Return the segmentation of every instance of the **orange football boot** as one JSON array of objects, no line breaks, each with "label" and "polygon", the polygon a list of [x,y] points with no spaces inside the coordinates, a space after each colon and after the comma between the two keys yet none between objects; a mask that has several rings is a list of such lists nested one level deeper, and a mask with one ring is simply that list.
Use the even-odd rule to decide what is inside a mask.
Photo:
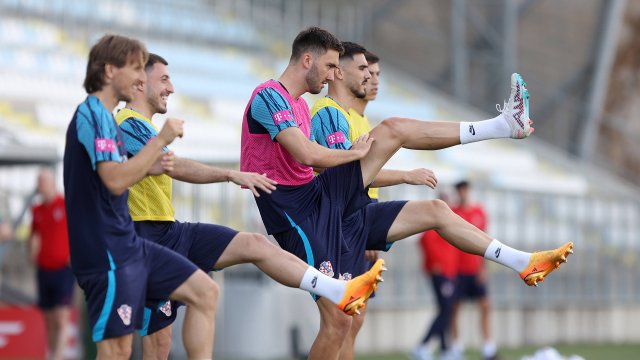
[{"label": "orange football boot", "polygon": [[556,249],[533,253],[528,266],[520,273],[520,277],[524,280],[527,285],[532,286],[537,286],[538,282],[543,282],[546,276],[554,270],[559,268],[561,263],[567,262],[567,257],[573,253],[573,244],[571,241]]},{"label": "orange football boot", "polygon": [[378,282],[384,281],[381,275],[383,271],[387,270],[384,266],[384,259],[378,259],[374,264],[369,271],[351,280],[347,281],[345,295],[337,306],[344,312],[349,315],[360,314],[359,310],[365,306],[365,302],[374,291],[376,291]]}]

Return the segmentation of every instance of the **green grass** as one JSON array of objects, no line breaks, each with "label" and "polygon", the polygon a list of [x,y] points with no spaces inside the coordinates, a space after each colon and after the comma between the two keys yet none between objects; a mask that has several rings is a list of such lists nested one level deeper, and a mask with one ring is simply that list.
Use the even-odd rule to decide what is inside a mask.
[{"label": "green grass", "polygon": [[[640,344],[559,344],[552,346],[556,349],[564,356],[576,354],[581,356],[587,360],[631,360],[640,359]],[[536,350],[540,348],[536,346],[528,346],[519,348],[499,348],[500,360],[520,360],[522,356],[534,354]],[[356,356],[356,360],[405,360],[410,358],[405,354],[387,354],[389,355],[369,356]],[[466,354],[466,360],[482,360],[481,354],[476,351],[468,351]]]}]

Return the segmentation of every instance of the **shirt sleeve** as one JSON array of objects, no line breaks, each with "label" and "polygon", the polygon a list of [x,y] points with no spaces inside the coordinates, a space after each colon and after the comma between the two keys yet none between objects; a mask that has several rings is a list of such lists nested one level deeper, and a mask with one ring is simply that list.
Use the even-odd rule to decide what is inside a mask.
[{"label": "shirt sleeve", "polygon": [[341,149],[346,150],[351,148],[352,144],[348,137],[349,133],[349,123],[341,111],[333,107],[327,106],[317,111],[311,120],[312,126],[312,133],[317,143],[323,146],[333,149]]},{"label": "shirt sleeve", "polygon": [[96,170],[97,162],[108,161],[124,162],[123,158],[120,154],[118,140],[118,131],[117,126],[112,114],[103,109],[91,109],[86,107],[78,111],[76,122],[77,133],[78,139],[88,153],[92,166],[93,170]]},{"label": "shirt sleeve", "polygon": [[[153,126],[146,121],[132,117],[131,117],[120,123],[120,128],[123,133],[125,147],[129,156],[134,156],[152,139],[157,136],[157,131]],[[168,151],[167,147],[163,147],[163,153]]]},{"label": "shirt sleeve", "polygon": [[252,118],[265,128],[273,140],[282,130],[292,127],[298,127],[294,118],[293,112],[290,105],[282,95],[272,88],[265,88],[256,94],[251,104],[250,110]]}]

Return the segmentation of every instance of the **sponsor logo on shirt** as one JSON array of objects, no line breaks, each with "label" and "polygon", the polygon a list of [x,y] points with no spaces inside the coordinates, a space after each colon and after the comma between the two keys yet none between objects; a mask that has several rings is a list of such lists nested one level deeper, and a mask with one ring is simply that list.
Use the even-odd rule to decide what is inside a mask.
[{"label": "sponsor logo on shirt", "polygon": [[99,139],[95,139],[95,148],[96,152],[115,152],[116,150],[116,145],[113,139],[103,138],[97,138]]},{"label": "sponsor logo on shirt", "polygon": [[292,116],[290,111],[288,110],[283,110],[273,114],[272,117],[275,125],[277,125],[281,123],[281,122],[288,121],[292,120]]},{"label": "sponsor logo on shirt", "polygon": [[345,138],[344,134],[341,132],[334,132],[326,137],[327,145],[331,146],[337,143],[344,143],[346,139]]}]

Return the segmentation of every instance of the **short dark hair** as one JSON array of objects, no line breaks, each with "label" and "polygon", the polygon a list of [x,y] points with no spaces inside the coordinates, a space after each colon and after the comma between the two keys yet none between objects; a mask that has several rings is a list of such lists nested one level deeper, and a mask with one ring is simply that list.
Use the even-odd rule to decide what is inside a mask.
[{"label": "short dark hair", "polygon": [[467,188],[470,186],[470,182],[467,180],[462,180],[458,182],[454,185],[456,189],[457,190],[461,190],[459,189]]},{"label": "short dark hair", "polygon": [[142,57],[143,63],[147,61],[148,55],[146,47],[138,40],[115,34],[105,34],[90,50],[85,79],[83,85],[87,93],[92,93],[101,90],[104,85],[104,73],[106,64],[111,64],[120,68],[125,66],[132,57],[138,55]]},{"label": "short dark hair", "polygon": [[168,66],[168,62],[162,57],[161,56],[154,53],[149,53],[149,56],[147,61],[145,65],[145,71],[147,71],[153,67],[156,63],[161,63]]},{"label": "short dark hair", "polygon": [[318,27],[311,27],[302,31],[298,34],[293,42],[291,60],[299,59],[305,52],[309,51],[317,55],[324,55],[329,49],[334,50],[342,54],[344,49],[339,39],[329,32]]},{"label": "short dark hair", "polygon": [[369,64],[374,64],[379,63],[380,59],[377,55],[367,50],[365,53],[365,55],[366,59]]},{"label": "short dark hair", "polygon": [[344,52],[343,52],[340,57],[340,61],[346,58],[353,59],[354,55],[359,54],[366,54],[367,50],[362,46],[356,43],[347,41],[342,42],[342,44],[344,48]]}]

